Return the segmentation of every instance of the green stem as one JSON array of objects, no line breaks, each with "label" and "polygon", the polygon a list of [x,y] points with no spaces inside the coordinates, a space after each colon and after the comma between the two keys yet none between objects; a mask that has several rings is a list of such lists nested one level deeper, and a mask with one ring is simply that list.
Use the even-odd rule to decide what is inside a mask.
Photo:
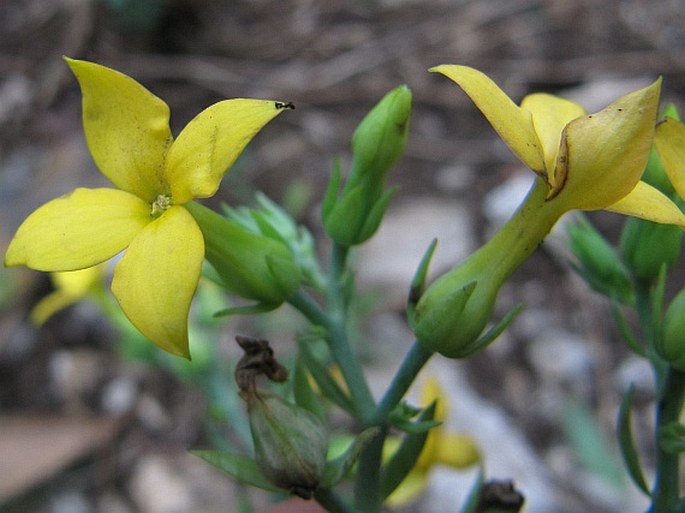
[{"label": "green stem", "polygon": [[349,248],[334,243],[331,261],[327,299],[327,314],[330,322],[329,329],[330,335],[329,346],[333,357],[339,367],[350,392],[351,397],[356,410],[357,420],[363,425],[367,425],[375,408],[375,403],[360,363],[354,352],[349,340],[347,330],[347,300],[343,285],[346,272],[346,262]]},{"label": "green stem", "polygon": [[679,421],[685,394],[685,373],[670,368],[666,374],[663,390],[657,405],[656,446],[656,476],[652,496],[652,503],[649,513],[670,513],[674,512],[679,499],[680,454],[676,452],[668,452],[663,449],[660,441],[662,430],[671,424]]},{"label": "green stem", "polygon": [[381,426],[380,431],[362,452],[359,458],[354,492],[355,498],[355,506],[359,512],[368,513],[377,513],[381,511],[383,499],[381,492],[380,472],[382,463],[382,455],[384,443],[388,432],[387,426]]},{"label": "green stem", "polygon": [[334,491],[329,489],[320,489],[315,492],[314,497],[319,504],[327,511],[331,513],[355,513],[355,509]]},{"label": "green stem", "polygon": [[381,425],[387,421],[387,416],[403,398],[418,374],[434,353],[418,342],[416,340],[413,345],[405,357],[400,367],[396,373],[390,385],[378,405],[374,414],[372,425]]}]

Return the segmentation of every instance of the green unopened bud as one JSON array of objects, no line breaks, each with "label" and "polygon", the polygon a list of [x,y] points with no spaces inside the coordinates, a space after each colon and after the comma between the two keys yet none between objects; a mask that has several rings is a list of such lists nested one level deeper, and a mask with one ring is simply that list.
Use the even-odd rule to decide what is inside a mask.
[{"label": "green unopened bud", "polygon": [[195,202],[189,202],[186,206],[200,226],[205,240],[206,257],[221,279],[224,286],[232,292],[246,299],[255,300],[266,307],[275,308],[295,293],[300,284],[301,274],[290,250],[281,241],[252,232],[237,222],[230,220]]},{"label": "green unopened bud", "polygon": [[402,155],[406,142],[411,111],[411,91],[405,86],[400,86],[391,91],[370,111],[357,128],[352,139],[353,158],[350,171],[342,192],[338,197],[338,189],[340,182],[340,170],[336,169],[328,189],[323,207],[323,216],[325,229],[332,239],[344,246],[349,246],[362,243],[375,233],[384,215],[393,193],[393,189],[385,190],[385,178],[390,168]]},{"label": "green unopened bud", "polygon": [[419,342],[429,349],[451,358],[460,358],[471,354],[485,345],[481,335],[492,317],[498,293],[505,281],[528,257],[544,239],[563,211],[558,209],[556,203],[546,201],[547,185],[540,179],[536,179],[533,189],[509,222],[502,227],[493,238],[463,262],[437,279],[420,297],[414,309],[410,309],[410,323]]},{"label": "green unopened bud", "polygon": [[661,339],[657,339],[656,349],[658,354],[671,364],[675,368],[681,371],[685,371],[685,289],[682,289],[674,298],[671,302],[663,318],[663,327]]},{"label": "green unopened bud", "polygon": [[577,261],[574,265],[578,273],[592,289],[606,296],[624,303],[632,303],[633,293],[631,278],[620,259],[615,249],[607,241],[587,220],[582,214],[578,214],[575,221],[568,226],[569,246]]},{"label": "green unopened bud", "polygon": [[623,260],[628,268],[638,277],[642,279],[656,279],[664,265],[668,271],[678,260],[680,255],[682,239],[682,229],[674,225],[660,224],[637,218],[628,218],[625,223],[621,236],[620,245]]}]

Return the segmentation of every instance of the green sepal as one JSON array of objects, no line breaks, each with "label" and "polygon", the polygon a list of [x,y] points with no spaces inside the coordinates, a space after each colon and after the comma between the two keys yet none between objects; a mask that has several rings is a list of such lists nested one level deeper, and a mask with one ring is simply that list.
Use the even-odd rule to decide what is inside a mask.
[{"label": "green sepal", "polygon": [[272,311],[280,306],[280,304],[260,303],[256,303],[254,304],[241,306],[231,307],[218,311],[213,314],[214,319],[233,315],[247,315],[258,314]]},{"label": "green sepal", "polygon": [[220,451],[216,450],[194,450],[189,452],[198,457],[236,479],[244,484],[265,490],[271,492],[281,492],[282,489],[272,484],[263,474],[254,460],[248,456],[230,452],[225,450]]},{"label": "green sepal", "polygon": [[362,452],[379,432],[380,428],[376,427],[371,427],[363,431],[355,437],[353,441],[343,454],[326,462],[321,482],[321,488],[329,488],[334,486],[345,478],[356,462]]},{"label": "green sepal", "polygon": [[466,500],[459,513],[476,513],[476,509],[478,506],[480,498],[480,493],[485,480],[485,472],[483,467],[481,466],[474,482],[470,489]]},{"label": "green sepal", "polygon": [[434,238],[429,245],[422,258],[413,277],[409,290],[406,309],[408,322],[411,329],[414,329],[416,321],[415,317],[416,313],[416,306],[425,289],[425,285],[431,260],[438,243],[438,239]]},{"label": "green sepal", "polygon": [[487,331],[474,342],[463,349],[458,358],[465,358],[483,349],[496,340],[499,336],[515,319],[525,306],[523,304],[519,304],[508,311],[506,315],[497,323]]},{"label": "green sepal", "polygon": [[293,375],[293,392],[295,403],[299,406],[307,410],[322,419],[325,417],[326,412],[321,400],[312,387],[309,377],[310,375],[306,368],[301,355],[299,355],[295,363],[295,367]]},{"label": "green sepal", "polygon": [[384,217],[391,200],[398,188],[397,186],[388,188],[374,205],[364,221],[355,243],[359,244],[364,242],[373,236],[378,229]]},{"label": "green sepal", "polygon": [[[388,497],[402,482],[414,467],[423,449],[430,430],[424,430],[417,433],[406,435],[398,448],[383,466],[380,479],[381,495],[384,498]],[[423,410],[418,419],[419,422],[425,422],[432,421],[434,417],[437,403],[434,400],[428,407]]]},{"label": "green sepal", "polygon": [[624,396],[621,403],[618,416],[617,425],[619,447],[627,470],[629,475],[633,481],[644,494],[650,498],[651,494],[645,479],[634,442],[631,423],[631,413],[634,394],[634,386],[631,384]]},{"label": "green sepal", "polygon": [[306,344],[300,344],[300,356],[307,369],[316,383],[324,397],[325,397],[342,409],[351,414],[356,411],[348,394],[342,390],[342,389],[331,376],[326,366],[317,359],[308,348]]},{"label": "green sepal", "polygon": [[422,409],[411,406],[404,402],[402,402],[393,409],[388,416],[388,420],[391,425],[406,433],[413,434],[417,434],[426,432],[433,428],[443,424],[439,421],[434,420],[422,421],[412,421],[411,419],[421,413]]},{"label": "green sepal", "polygon": [[367,215],[365,202],[366,198],[362,183],[341,195],[336,202],[334,206],[323,219],[326,232],[334,241],[343,246],[348,247],[354,245]]},{"label": "green sepal", "polygon": [[341,179],[342,177],[340,159],[338,158],[334,160],[333,171],[329,182],[327,188],[322,205],[322,217],[324,220],[331,214],[332,210],[335,206],[340,188]]}]

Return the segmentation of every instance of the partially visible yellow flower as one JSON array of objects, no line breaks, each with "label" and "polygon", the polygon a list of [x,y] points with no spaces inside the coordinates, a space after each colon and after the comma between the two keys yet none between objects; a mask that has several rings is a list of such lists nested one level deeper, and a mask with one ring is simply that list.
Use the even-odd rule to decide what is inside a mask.
[{"label": "partially visible yellow flower", "polygon": [[657,126],[654,140],[655,146],[667,175],[671,183],[678,194],[681,198],[685,199],[685,124],[675,119],[668,117]]},{"label": "partially visible yellow flower", "polygon": [[444,75],[458,84],[474,102],[516,156],[548,184],[547,201],[554,200],[560,210],[595,210],[604,209],[657,222],[685,226],[685,218],[679,209],[659,191],[640,180],[646,164],[652,143],[661,86],[661,78],[647,87],[627,94],[599,112],[588,115],[581,106],[571,101],[549,94],[537,93],[526,96],[518,107],[486,74],[472,68],[458,65],[443,65],[430,69]]},{"label": "partially visible yellow flower", "polygon": [[223,176],[255,134],[288,105],[268,100],[236,99],[221,101],[202,111],[174,139],[169,128],[169,108],[164,102],[128,76],[103,66],[85,61],[66,59],[78,80],[83,94],[83,123],[89,150],[98,168],[117,188],[77,189],[40,207],[23,222],[11,242],[5,257],[5,265],[24,265],[40,271],[70,271],[87,268],[105,261],[122,251],[127,250],[114,270],[112,290],[124,312],[137,329],[160,347],[172,353],[188,357],[187,317],[205,254],[203,235],[195,219],[183,205],[193,199],[210,197],[216,192]]},{"label": "partially visible yellow flower", "polygon": [[[423,449],[415,466],[398,487],[387,499],[387,505],[394,507],[402,506],[413,502],[427,488],[430,471],[436,465],[443,465],[458,469],[462,469],[475,465],[480,459],[480,455],[473,439],[468,435],[450,432],[441,425],[430,430]],[[447,397],[436,378],[432,377],[424,382],[421,391],[421,403],[428,405],[437,399],[434,419],[443,422],[448,416],[447,410],[448,404]],[[399,439],[388,439],[388,445],[399,445]]]},{"label": "partially visible yellow flower", "polygon": [[31,311],[30,318],[33,323],[41,325],[57,312],[85,298],[91,293],[96,293],[104,287],[105,265],[101,264],[81,270],[73,271],[52,273],[50,276],[55,290],[47,295],[38,302]]}]

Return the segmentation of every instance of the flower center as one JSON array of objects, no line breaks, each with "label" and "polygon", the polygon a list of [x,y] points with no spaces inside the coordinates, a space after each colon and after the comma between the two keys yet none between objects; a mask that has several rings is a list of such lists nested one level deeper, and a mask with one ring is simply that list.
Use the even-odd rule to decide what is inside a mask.
[{"label": "flower center", "polygon": [[172,204],[172,200],[171,195],[159,194],[151,205],[151,217],[157,218],[163,214]]}]

